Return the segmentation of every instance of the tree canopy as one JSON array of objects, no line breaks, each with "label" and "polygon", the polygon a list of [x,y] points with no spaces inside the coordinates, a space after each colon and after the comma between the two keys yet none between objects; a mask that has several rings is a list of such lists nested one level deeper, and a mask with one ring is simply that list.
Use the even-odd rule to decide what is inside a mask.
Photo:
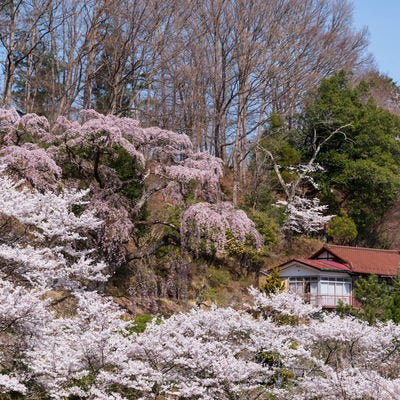
[{"label": "tree canopy", "polygon": [[[359,241],[368,245],[376,245],[379,240],[376,235],[376,230],[384,215],[396,200],[399,187],[400,144],[398,140],[400,129],[400,121],[397,116],[377,106],[364,82],[352,88],[348,75],[342,72],[321,84],[305,114],[305,120],[309,130],[322,137],[327,136],[326,126],[349,124],[342,132],[331,139],[321,151],[319,162],[324,171],[317,180],[324,192],[324,200],[328,202],[331,212],[338,213],[346,212],[348,217],[352,218],[357,227]],[[304,137],[303,151],[307,154],[311,133]]]}]

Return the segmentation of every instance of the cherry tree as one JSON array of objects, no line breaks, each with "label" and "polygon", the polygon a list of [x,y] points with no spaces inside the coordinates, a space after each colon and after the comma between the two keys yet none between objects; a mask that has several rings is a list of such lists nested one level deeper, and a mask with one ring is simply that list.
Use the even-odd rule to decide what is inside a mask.
[{"label": "cherry tree", "polygon": [[82,285],[88,280],[96,280],[103,281],[107,278],[103,273],[106,267],[105,263],[90,258],[90,254],[93,250],[87,246],[82,248],[82,243],[88,240],[88,234],[101,226],[102,222],[94,216],[93,211],[83,211],[79,216],[73,212],[73,208],[87,204],[86,197],[89,192],[70,190],[58,195],[48,192],[43,194],[34,189],[30,189],[23,185],[22,181],[15,182],[4,174],[5,167],[0,167],[0,200],[1,218],[3,222],[0,249],[0,256],[3,261],[1,269],[1,274],[8,277],[10,273],[13,279],[43,288],[51,288],[58,286],[67,288]]},{"label": "cherry tree", "polygon": [[183,245],[194,249],[198,252],[203,251],[206,253],[215,253],[220,254],[224,252],[228,237],[228,232],[232,234],[232,239],[241,242],[245,242],[248,237],[253,241],[255,247],[261,247],[263,241],[261,236],[257,230],[253,221],[248,218],[244,211],[235,209],[231,203],[225,202],[221,202],[214,204],[201,202],[195,204],[187,209],[182,216],[181,229],[181,236],[183,239]]},{"label": "cherry tree", "polygon": [[122,368],[128,367],[127,351],[128,347],[127,331],[128,323],[122,319],[122,311],[112,302],[94,292],[81,292],[75,294],[77,301],[76,312],[73,316],[67,317],[54,318],[47,324],[42,333],[41,338],[26,354],[26,362],[29,367],[30,378],[35,380],[46,392],[53,399],[63,399],[73,395],[82,398],[101,398],[100,393],[106,398],[107,389],[110,396],[112,392],[111,387],[113,382],[121,383]]},{"label": "cherry tree", "polygon": [[186,189],[187,185],[194,181],[199,182],[201,189],[197,191],[198,197],[202,198],[213,203],[218,202],[221,196],[220,181],[223,175],[223,163],[222,159],[213,156],[206,152],[202,152],[196,153],[190,152],[185,159],[181,163],[174,165],[159,165],[157,171],[157,175],[164,176],[170,180],[169,189],[170,194],[173,190],[177,194],[176,198],[178,202],[185,202]]},{"label": "cherry tree", "polygon": [[27,359],[31,379],[35,379],[52,399],[74,395],[86,399],[125,398],[129,397],[148,399],[160,396],[170,399],[178,398],[187,399],[257,399],[275,396],[281,399],[346,399],[357,398],[374,399],[396,398],[399,393],[398,355],[400,328],[391,322],[372,326],[351,317],[341,317],[306,304],[293,294],[282,293],[268,296],[253,289],[254,303],[251,313],[225,308],[197,309],[149,324],[144,332],[138,334],[131,331],[129,323],[120,318],[122,314],[108,302],[92,294],[79,296],[78,313],[73,317],[57,319],[47,326],[45,334],[29,353]]},{"label": "cherry tree", "polygon": [[[249,347],[244,343],[226,343],[222,338],[236,335],[238,339],[251,330],[251,320],[232,310],[218,310],[203,313],[199,311],[171,318],[159,324],[152,323],[142,335],[130,334],[126,331],[127,323],[121,320],[116,312],[109,309],[110,305],[98,306],[99,302],[91,296],[82,301],[81,297],[77,317],[55,320],[41,344],[29,353],[28,359],[31,370],[52,398],[62,398],[71,395],[92,399],[112,397],[125,398],[124,394],[134,391],[142,398],[150,398],[157,394],[170,398],[178,395],[183,398],[213,398],[230,390],[238,391],[253,387],[254,382],[261,382],[272,373],[263,369],[260,365],[250,360],[236,358],[242,349]],[[222,332],[221,318],[231,322]],[[84,378],[89,378],[88,383],[84,385]],[[214,338],[209,341],[207,334]],[[215,324],[219,320],[219,327]]]},{"label": "cherry tree", "polygon": [[[242,211],[236,210],[226,202],[222,202],[220,180],[223,175],[222,160],[206,152],[194,152],[189,136],[154,127],[143,128],[133,119],[100,114],[93,110],[80,111],[80,119],[72,121],[60,116],[52,127],[45,118],[32,114],[21,116],[13,110],[0,110],[0,117],[4,146],[0,151],[9,173],[19,179],[24,179],[37,189],[55,191],[63,187],[85,187],[91,190],[88,208],[105,223],[98,229],[98,243],[106,260],[115,269],[144,253],[148,254],[158,247],[140,240],[139,228],[144,225],[173,226],[169,220],[146,218],[144,209],[150,200],[162,193],[166,203],[182,208],[181,220],[172,227],[176,234],[172,243],[181,244],[188,250],[194,249],[186,236],[194,234],[191,229],[204,223],[199,220],[201,208],[209,210],[214,219],[214,228],[202,233],[215,236],[206,239],[209,252],[211,240],[217,243],[217,250],[221,253],[226,234],[232,234],[234,239],[242,242],[250,237],[257,248],[262,242],[253,224]],[[164,245],[172,241],[161,237],[157,243]],[[137,255],[132,251],[133,247],[128,245],[134,241],[137,248]],[[189,205],[187,198],[191,198],[200,204]],[[198,226],[196,237],[200,239]]]},{"label": "cherry tree", "polygon": [[[312,397],[318,399],[350,399],[354,398],[375,399],[397,398],[399,394],[399,375],[396,366],[399,361],[399,326],[391,322],[378,324],[373,326],[350,316],[342,317],[333,313],[323,313],[318,309],[303,303],[301,299],[290,293],[273,294],[269,296],[253,290],[255,298],[255,310],[262,313],[265,317],[271,316],[280,324],[287,322],[291,327],[283,330],[298,349],[303,349],[293,358],[285,358],[285,365],[291,372],[291,382],[287,387],[281,386],[280,399],[303,399]],[[276,318],[279,315],[291,318]]]},{"label": "cherry tree", "polygon": [[0,154],[2,157],[2,164],[7,165],[8,171],[18,178],[23,178],[38,190],[55,190],[62,174],[62,169],[57,164],[51,154],[38,144],[47,143],[49,146],[52,142],[52,135],[50,131],[49,123],[45,117],[41,117],[34,114],[27,114],[22,117],[13,109],[2,109],[0,112],[0,131],[1,143]]},{"label": "cherry tree", "polygon": [[[36,298],[32,301],[25,289],[15,289],[9,285],[3,285],[2,304],[8,304],[12,297],[18,306],[13,315],[4,307],[0,309],[2,327],[17,316],[19,322],[13,322],[14,332],[26,332],[27,347],[19,356],[19,361],[25,367],[18,369],[14,363],[13,373],[4,376],[0,375],[0,390],[4,393],[12,392],[30,396],[38,389],[49,398],[60,399],[73,396],[83,399],[130,398],[150,399],[159,396],[169,399],[259,399],[273,396],[283,399],[349,399],[353,398],[376,399],[398,398],[400,387],[398,374],[400,327],[390,322],[373,326],[354,318],[322,313],[318,308],[302,303],[301,299],[292,294],[282,293],[268,296],[253,289],[254,303],[250,313],[227,308],[197,309],[149,324],[143,333],[135,333],[131,322],[123,318],[121,311],[110,301],[95,293],[77,293],[76,313],[70,316],[53,317]],[[35,328],[35,335],[27,334]]]},{"label": "cherry tree", "polygon": [[[24,356],[42,341],[47,327],[53,323],[54,315],[49,308],[52,302],[49,291],[54,289],[68,291],[72,297],[78,291],[83,290],[92,282],[103,282],[107,279],[106,264],[95,255],[91,246],[90,235],[102,226],[102,221],[95,217],[93,211],[85,210],[87,191],[66,190],[60,194],[49,192],[42,193],[26,185],[24,181],[15,181],[8,176],[4,164],[0,169],[0,216],[1,222],[0,239],[0,297],[1,301],[0,314],[0,346],[1,352],[0,363],[2,371],[11,371],[11,374],[0,374],[0,392],[5,393],[13,392],[28,393],[30,376],[27,372]],[[76,206],[82,208],[78,214],[75,210]]]},{"label": "cherry tree", "polygon": [[40,337],[44,328],[52,319],[52,315],[47,309],[48,302],[42,300],[44,294],[43,290],[38,289],[34,290],[28,290],[21,286],[13,284],[2,278],[0,280],[0,364],[1,368],[0,377],[0,393],[4,393],[17,392],[22,394],[26,394],[28,390],[24,382],[26,377],[24,372],[25,368],[22,356],[27,349],[32,348]]},{"label": "cherry tree", "polygon": [[397,398],[399,394],[399,377],[395,367],[399,363],[398,349],[399,327],[392,323],[370,326],[363,322],[351,317],[342,318],[337,315],[326,315],[322,322],[312,321],[311,325],[302,327],[303,332],[299,336],[299,340],[314,358],[308,357],[309,363],[309,371],[298,379],[297,398],[307,398],[311,396],[327,399],[343,399],[354,398],[377,399]]},{"label": "cherry tree", "polygon": [[325,215],[328,208],[328,205],[320,205],[320,200],[317,198],[309,199],[297,196],[296,195],[290,203],[283,201],[278,201],[276,205],[286,207],[285,214],[286,212],[287,219],[284,225],[284,229],[289,232],[304,233],[308,234],[310,233],[317,232],[325,228],[327,224],[335,215]]}]

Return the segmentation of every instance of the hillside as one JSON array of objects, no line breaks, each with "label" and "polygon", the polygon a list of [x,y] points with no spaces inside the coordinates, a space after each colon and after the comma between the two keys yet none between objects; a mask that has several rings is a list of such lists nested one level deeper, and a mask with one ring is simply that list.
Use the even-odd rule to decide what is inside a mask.
[{"label": "hillside", "polygon": [[[235,169],[208,151],[196,151],[190,136],[155,127],[147,128],[130,118],[101,114],[92,110],[82,110],[77,121],[60,117],[53,123],[46,118],[35,114],[20,115],[14,110],[1,110],[2,144],[1,152],[4,174],[15,181],[22,179],[26,188],[47,195],[59,195],[74,190],[85,190],[84,199],[72,208],[77,218],[83,210],[90,211],[102,223],[90,235],[87,245],[96,249],[92,255],[95,261],[105,263],[106,281],[92,287],[114,297],[130,313],[170,314],[200,304],[241,305],[246,297],[248,286],[259,285],[260,271],[273,267],[295,256],[307,257],[319,247],[322,240],[359,245],[391,247],[396,245],[396,234],[387,235],[387,229],[395,229],[400,173],[400,118],[377,106],[364,81],[356,85],[349,80],[349,74],[342,72],[322,82],[304,111],[300,128],[289,130],[284,117],[272,114],[263,134],[255,146],[249,148],[248,165],[238,187]],[[17,242],[26,245],[30,240],[24,234]],[[19,236],[16,225],[8,236]]]}]

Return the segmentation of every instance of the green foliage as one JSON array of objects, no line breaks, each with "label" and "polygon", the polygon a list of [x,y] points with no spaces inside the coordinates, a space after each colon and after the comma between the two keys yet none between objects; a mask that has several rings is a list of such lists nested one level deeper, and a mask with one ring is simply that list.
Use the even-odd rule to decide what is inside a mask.
[{"label": "green foliage", "polygon": [[269,248],[279,243],[279,239],[280,229],[274,217],[269,216],[266,212],[262,212],[252,209],[246,210],[248,216],[255,224],[258,231],[261,235],[264,241],[265,246]]},{"label": "green foliage", "polygon": [[271,134],[278,133],[285,125],[285,121],[283,116],[277,113],[272,113],[268,119],[268,126],[267,130],[269,134]]},{"label": "green foliage", "polygon": [[214,266],[209,266],[207,270],[206,279],[205,283],[203,296],[204,300],[212,301],[212,303],[220,305],[225,304],[226,298],[226,290],[230,285],[233,281],[230,272],[226,269],[222,268],[218,268]]},{"label": "green foliage", "polygon": [[369,230],[373,229],[380,221],[388,207],[392,205],[397,195],[397,191],[400,185],[397,168],[390,169],[385,166],[380,166],[368,159],[358,159],[347,164],[347,168],[342,171],[341,175],[336,177],[334,183],[339,184],[348,195],[348,201],[347,206],[349,210],[349,214],[357,224],[359,232],[367,235]]},{"label": "green foliage", "polygon": [[293,132],[287,132],[283,131],[273,135],[265,136],[259,144],[259,148],[260,152],[264,148],[272,152],[280,166],[287,167],[295,165],[301,163],[302,154],[300,150],[296,148],[296,143],[295,136],[293,136]]},{"label": "green foliage", "polygon": [[390,319],[397,324],[400,323],[400,276],[395,277],[392,282],[380,281],[376,275],[371,275],[366,278],[359,278],[355,283],[355,298],[362,305],[360,309],[351,307],[351,306],[340,301],[335,311],[341,316],[352,315],[367,321],[369,324],[374,324],[378,321],[386,321]]},{"label": "green foliage", "polygon": [[288,143],[283,142],[279,147],[277,150],[277,154],[279,158],[281,166],[288,167],[298,164],[301,162],[301,152]]},{"label": "green foliage", "polygon": [[279,274],[279,269],[277,268],[273,268],[266,277],[265,280],[265,284],[263,288],[264,292],[268,294],[274,294],[283,292],[285,290],[285,286],[284,282],[280,279]]},{"label": "green foliage", "polygon": [[354,222],[358,233],[358,241],[374,247],[379,241],[375,231],[385,213],[393,205],[400,187],[400,144],[398,139],[400,132],[400,118],[376,106],[369,93],[365,83],[353,88],[350,84],[348,75],[342,72],[323,82],[305,112],[305,134],[303,148],[304,155],[309,154],[310,144],[315,131],[318,138],[324,138],[332,131],[347,124],[352,124],[341,129],[322,149],[318,160],[325,170],[316,178],[333,212],[343,208]]},{"label": "green foliage", "polygon": [[392,297],[391,306],[391,318],[396,324],[400,324],[400,281],[399,274],[394,280],[393,285],[391,288],[391,299]]},{"label": "green foliage", "polygon": [[283,387],[289,384],[293,380],[295,376],[293,372],[285,368],[282,363],[280,355],[278,353],[274,353],[262,351],[256,355],[256,361],[260,363],[265,367],[269,368],[274,367],[276,368],[276,372],[272,376],[268,384],[269,385],[274,386]]},{"label": "green foliage", "polygon": [[204,293],[204,299],[212,303],[217,305],[221,305],[224,304],[225,296],[225,294],[221,292],[220,288],[214,288],[208,285],[206,285]]},{"label": "green foliage", "polygon": [[349,315],[358,316],[358,311],[355,307],[354,309],[350,304],[345,303],[341,300],[339,300],[335,310],[337,314],[341,316],[342,317]]},{"label": "green foliage", "polygon": [[346,216],[334,216],[328,224],[327,230],[327,234],[333,238],[334,243],[342,245],[349,244],[356,238],[358,233],[357,228],[353,220]]},{"label": "green foliage", "polygon": [[132,156],[121,146],[113,145],[113,153],[108,156],[106,162],[107,166],[115,169],[118,177],[124,184],[122,192],[125,196],[131,200],[134,200],[138,198],[142,195],[144,187],[140,180],[141,173],[143,172],[143,168],[137,159],[132,159]]},{"label": "green foliage", "polygon": [[254,182],[249,188],[245,195],[245,204],[260,212],[269,212],[271,209],[271,205],[275,202],[271,188],[270,183],[267,179],[267,174],[263,173],[260,178],[260,182]]},{"label": "green foliage", "polygon": [[268,152],[272,154],[276,163],[282,168],[281,173],[286,181],[290,182],[296,178],[296,173],[290,168],[301,163],[302,155],[301,151],[298,147],[299,136],[297,130],[286,130],[284,118],[277,114],[273,114],[270,118],[269,123],[264,132],[262,137],[258,142],[253,154],[252,153],[249,169],[253,174],[253,180],[248,190],[247,202],[259,210],[265,211],[275,202],[271,194],[273,192],[282,192],[282,187],[273,169],[273,164]]},{"label": "green foliage", "polygon": [[129,328],[129,334],[136,333],[140,333],[144,332],[148,324],[152,322],[155,318],[157,324],[161,323],[161,319],[154,316],[155,315],[149,314],[142,314],[134,317],[132,323]]},{"label": "green foliage", "polygon": [[266,248],[265,246],[260,249],[254,248],[253,240],[248,236],[244,243],[236,240],[235,239],[229,230],[226,235],[228,240],[225,246],[228,256],[235,257],[238,261],[239,265],[241,269],[247,272],[247,274],[254,272],[258,275],[260,270],[264,263],[264,258],[266,255]]},{"label": "green foliage", "polygon": [[361,306],[358,316],[371,324],[375,324],[378,320],[385,321],[389,320],[391,317],[391,312],[393,301],[390,287],[384,282],[379,282],[377,275],[369,275],[368,278],[359,278],[355,283],[355,299],[360,302]]},{"label": "green foliage", "polygon": [[[85,375],[80,378],[73,379],[72,385],[77,387],[85,391],[88,391],[95,381],[95,379],[94,375],[90,374],[86,375]],[[72,400],[78,400],[81,398],[77,396],[70,396],[69,398]]]}]

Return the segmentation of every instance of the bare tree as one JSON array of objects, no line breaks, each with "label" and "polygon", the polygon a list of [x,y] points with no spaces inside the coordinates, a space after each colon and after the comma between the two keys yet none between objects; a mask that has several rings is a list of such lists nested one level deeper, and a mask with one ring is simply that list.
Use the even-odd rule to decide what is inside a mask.
[{"label": "bare tree", "polygon": [[0,36],[0,43],[3,48],[5,56],[4,63],[4,79],[2,99],[2,105],[9,107],[12,102],[12,91],[15,79],[16,69],[22,62],[26,61],[49,33],[50,27],[45,17],[48,10],[52,5],[52,0],[47,0],[43,2],[18,0],[10,0],[2,3],[0,7],[0,21],[1,25]]},{"label": "bare tree", "polygon": [[305,95],[336,70],[357,68],[364,62],[365,32],[352,29],[352,7],[346,0],[273,0],[269,1],[221,0],[170,1],[152,0],[45,0],[10,0],[0,4],[0,39],[3,52],[4,77],[2,105],[11,105],[14,90],[19,92],[21,108],[49,116],[53,121],[58,114],[69,115],[79,108],[97,108],[100,112],[134,116],[147,126],[156,125],[188,134],[198,150],[209,150],[233,169],[233,197],[236,204],[246,181],[248,153],[252,144],[261,137],[271,113],[281,114],[289,127],[296,126],[297,113],[301,111]]},{"label": "bare tree", "polygon": [[269,87],[265,94],[272,100],[271,111],[290,117],[295,116],[299,110],[305,95],[309,90],[317,86],[320,81],[336,71],[353,69],[368,61],[363,55],[367,45],[365,31],[358,32],[352,31],[352,10],[350,4],[344,1],[312,0],[288,0],[283,8],[279,9],[281,25],[279,36],[275,39],[276,51],[270,61],[273,66],[274,74],[272,81],[267,80]]},{"label": "bare tree", "polygon": [[263,41],[263,34],[267,5],[262,1],[247,2],[245,1],[237,1],[234,8],[235,24],[234,37],[235,57],[237,76],[237,89],[238,89],[236,106],[237,112],[235,139],[232,155],[233,173],[233,203],[236,205],[238,201],[238,195],[245,181],[246,175],[245,161],[247,156],[247,136],[253,133],[258,122],[254,120],[256,108],[253,107],[258,101],[259,90],[261,86],[261,82],[260,77],[257,73],[262,67],[263,54],[265,50],[265,44]]}]

